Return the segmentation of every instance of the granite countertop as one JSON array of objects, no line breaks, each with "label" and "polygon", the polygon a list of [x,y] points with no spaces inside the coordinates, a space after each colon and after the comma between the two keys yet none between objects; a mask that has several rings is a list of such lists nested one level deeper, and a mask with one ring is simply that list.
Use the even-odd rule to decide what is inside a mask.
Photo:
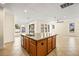
[{"label": "granite countertop", "polygon": [[22,34],[20,35],[26,36],[35,40],[39,40],[50,37],[51,36],[57,35],[56,34],[44,33],[39,33],[35,34],[34,36],[32,36],[28,34]]}]

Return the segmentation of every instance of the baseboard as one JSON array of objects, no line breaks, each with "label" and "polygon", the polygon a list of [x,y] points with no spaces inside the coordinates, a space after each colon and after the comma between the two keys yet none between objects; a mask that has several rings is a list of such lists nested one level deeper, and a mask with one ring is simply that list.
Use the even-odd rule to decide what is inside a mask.
[{"label": "baseboard", "polygon": [[13,43],[15,41],[11,41],[10,42],[6,42],[3,44]]}]

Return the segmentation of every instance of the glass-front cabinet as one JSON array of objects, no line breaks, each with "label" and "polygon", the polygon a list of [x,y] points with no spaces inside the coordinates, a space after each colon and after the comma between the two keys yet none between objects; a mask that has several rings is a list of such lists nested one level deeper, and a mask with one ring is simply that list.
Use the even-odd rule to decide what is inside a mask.
[{"label": "glass-front cabinet", "polygon": [[41,33],[45,33],[50,32],[50,25],[48,24],[41,24]]},{"label": "glass-front cabinet", "polygon": [[34,32],[35,26],[34,24],[30,24],[29,27],[29,34],[33,36],[34,36],[35,30]]}]

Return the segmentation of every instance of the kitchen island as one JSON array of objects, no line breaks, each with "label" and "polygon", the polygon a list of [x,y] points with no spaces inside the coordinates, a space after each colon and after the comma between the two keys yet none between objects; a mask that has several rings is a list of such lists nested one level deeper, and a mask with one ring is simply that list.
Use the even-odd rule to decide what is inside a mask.
[{"label": "kitchen island", "polygon": [[25,34],[22,34],[21,37],[22,37],[21,42],[22,47],[27,51],[29,55],[34,56],[44,56],[48,54],[54,49],[56,48],[56,34],[51,35],[49,34],[44,35],[46,34],[36,34],[33,36]]}]

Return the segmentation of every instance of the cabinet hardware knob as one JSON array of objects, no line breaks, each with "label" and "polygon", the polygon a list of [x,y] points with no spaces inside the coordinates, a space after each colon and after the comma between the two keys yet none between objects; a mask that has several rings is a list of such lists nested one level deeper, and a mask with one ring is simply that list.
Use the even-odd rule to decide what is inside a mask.
[{"label": "cabinet hardware knob", "polygon": [[44,43],[41,43],[42,46]]}]

